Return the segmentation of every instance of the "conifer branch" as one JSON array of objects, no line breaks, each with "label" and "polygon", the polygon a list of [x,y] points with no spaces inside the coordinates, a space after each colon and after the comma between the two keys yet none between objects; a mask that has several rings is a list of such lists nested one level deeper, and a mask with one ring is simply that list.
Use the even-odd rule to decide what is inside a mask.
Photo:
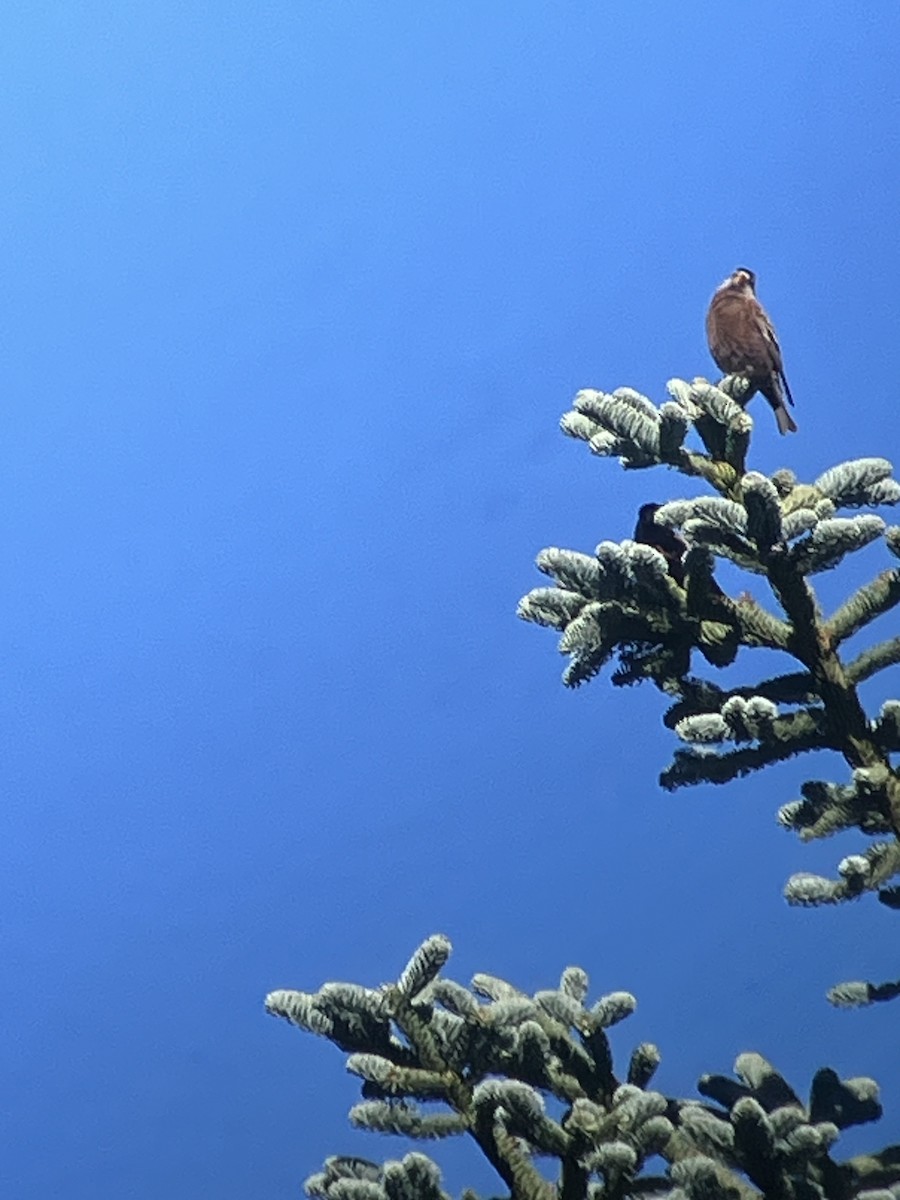
[{"label": "conifer branch", "polygon": [[[632,392],[579,393],[575,411],[562,422],[574,434],[578,420],[590,412],[590,436],[605,438],[603,453],[613,453],[613,440],[631,439],[634,449],[623,454],[623,465],[663,465],[708,482],[713,494],[654,505],[652,521],[666,530],[666,555],[687,544],[678,569],[642,591],[620,576],[614,611],[532,593],[518,610],[523,619],[555,624],[562,634],[560,649],[572,657],[563,682],[576,686],[618,660],[611,677],[616,686],[649,680],[675,701],[664,720],[690,748],[677,751],[659,781],[667,789],[700,783],[721,784],[807,751],[830,749],[841,754],[854,776],[852,785],[809,785],[802,800],[782,806],[778,819],[805,841],[850,828],[900,839],[900,778],[890,758],[900,750],[900,702],[887,702],[876,719],[869,720],[857,691],[859,684],[900,661],[900,638],[890,638],[843,662],[841,645],[900,602],[900,568],[886,570],[854,592],[827,620],[821,613],[811,579],[873,542],[882,540],[890,554],[900,559],[900,529],[873,512],[841,512],[898,504],[900,488],[886,459],[873,457],[839,463],[805,484],[786,468],[768,477],[745,467],[753,421],[741,406],[745,382],[733,377],[714,385],[702,379],[669,381],[668,398],[659,407]],[[728,666],[747,648],[774,649],[792,655],[800,668],[780,690],[772,679],[744,688],[723,689],[692,672],[694,663],[704,661],[713,669]],[[890,906],[895,892],[872,878],[864,889],[856,877],[815,883],[800,875],[788,887],[793,903],[829,903],[871,890]],[[767,582],[778,610],[774,612],[747,594],[734,600],[724,594],[715,579],[714,561],[721,558]],[[574,583],[572,573],[558,578],[563,591]],[[697,434],[702,450],[690,448],[690,433]],[[843,862],[867,861],[868,850]]]},{"label": "conifer branch", "polygon": [[[588,1007],[589,980],[582,968],[567,967],[557,987],[529,995],[492,976],[476,976],[469,990],[439,974],[451,951],[447,939],[437,935],[419,947],[399,982],[376,990],[326,984],[318,993],[276,992],[266,1001],[270,1012],[299,1011],[291,997],[308,996],[307,1010],[330,1009],[334,1019],[329,1038],[341,1045],[340,1029],[350,1025],[361,1007],[376,1006],[403,1035],[409,1065],[399,1067],[373,1049],[349,1055],[348,1068],[362,1079],[364,1100],[351,1108],[351,1121],[360,1128],[423,1140],[468,1134],[492,1164],[512,1200],[625,1200],[629,1197],[697,1195],[754,1200],[776,1200],[804,1195],[863,1200],[866,1188],[900,1186],[900,1157],[895,1146],[841,1162],[833,1156],[841,1130],[881,1118],[877,1085],[868,1078],[841,1079],[830,1067],[816,1072],[806,1100],[758,1053],[740,1055],[730,1075],[704,1075],[697,1085],[701,1100],[667,1096],[648,1086],[660,1053],[646,1042],[632,1051],[626,1083],[617,1079],[605,1030],[627,1018],[636,1004],[629,992],[611,992]],[[332,1156],[305,1184],[307,1195],[333,1200],[447,1200],[436,1163],[417,1151],[382,1164],[354,1156]],[[872,1003],[900,985],[849,984],[835,990],[834,1003]],[[443,999],[449,1002],[449,1014],[468,1030],[463,1057],[448,1048]],[[432,979],[412,997],[408,981],[421,979],[420,966]],[[545,1098],[563,1100],[560,1118],[548,1115]],[[537,1160],[555,1163],[555,1182],[538,1169]],[[437,1103],[450,1110],[436,1113],[423,1106]],[[370,1098],[373,1087],[390,1097]]]},{"label": "conifer branch", "polygon": [[862,652],[846,666],[846,673],[848,680],[854,685],[863,682],[885,668],[900,663],[900,637],[895,637],[880,643]]},{"label": "conifer branch", "polygon": [[[900,568],[881,572],[824,620],[810,579],[879,538],[900,559],[900,531],[871,512],[841,517],[838,510],[898,504],[900,489],[885,458],[841,462],[807,485],[786,469],[767,477],[746,467],[753,422],[742,406],[746,381],[731,377],[720,382],[672,380],[660,407],[631,389],[581,391],[560,426],[600,457],[617,456],[626,470],[663,465],[710,486],[713,495],[648,506],[669,540],[602,540],[592,554],[550,547],[536,562],[552,582],[520,600],[519,617],[559,631],[567,686],[578,686],[615,661],[612,682],[620,687],[649,680],[671,700],[664,722],[685,743],[659,781],[667,789],[703,782],[720,784],[807,751],[830,749],[841,754],[852,772],[847,784],[808,779],[777,817],[804,842],[852,828],[878,840],[839,860],[835,878],[799,872],[784,887],[792,905],[828,905],[872,893],[889,909],[900,908],[900,778],[890,759],[900,748],[900,701],[887,701],[870,721],[858,696],[858,685],[900,660],[900,637],[890,638],[843,662],[840,645],[900,602]],[[351,1110],[351,1122],[363,1128],[426,1140],[467,1134],[481,1150],[514,1200],[618,1200],[646,1195],[673,1200],[885,1200],[900,1192],[900,1145],[840,1161],[833,1154],[842,1129],[881,1118],[877,1085],[868,1078],[842,1079],[828,1067],[816,1073],[806,1101],[760,1054],[741,1054],[731,1075],[705,1075],[697,1087],[706,1102],[663,1095],[650,1086],[661,1056],[646,1042],[630,1054],[624,1083],[616,1071],[608,1031],[634,1011],[634,996],[614,991],[588,1005],[589,979],[580,967],[566,967],[557,986],[529,995],[494,975],[475,975],[469,989],[443,976],[451,944],[439,934],[419,946],[396,983],[373,989],[334,982],[313,993],[279,990],[267,997],[267,1011],[331,1041],[348,1055],[347,1068],[361,1080],[362,1098]],[[447,1200],[437,1165],[421,1153],[380,1164],[336,1155],[306,1182],[307,1194],[333,1200]],[[749,647],[792,655],[799,669],[729,689],[692,672],[694,662],[722,668]],[[715,559],[725,558],[768,584],[778,613],[752,598],[725,596],[715,577]],[[839,984],[828,993],[831,1003],[848,1008],[900,997],[900,982]],[[556,1162],[555,1183],[536,1167],[538,1158]],[[702,449],[687,445],[693,431]]]},{"label": "conifer branch", "polygon": [[840,607],[824,625],[824,637],[835,646],[853,635],[872,621],[895,606],[900,600],[900,569],[881,572],[874,580],[860,588]]}]

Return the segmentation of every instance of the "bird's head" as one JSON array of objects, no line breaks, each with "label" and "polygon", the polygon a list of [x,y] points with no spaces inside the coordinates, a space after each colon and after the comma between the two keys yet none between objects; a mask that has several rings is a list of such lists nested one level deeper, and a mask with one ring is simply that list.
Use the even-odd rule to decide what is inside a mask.
[{"label": "bird's head", "polygon": [[645,503],[639,508],[638,516],[641,521],[651,523],[654,521],[656,512],[660,509],[661,505],[658,503]]},{"label": "bird's head", "polygon": [[755,273],[750,269],[743,267],[738,267],[734,271],[724,282],[723,287],[727,287],[744,292],[755,294],[756,279]]}]

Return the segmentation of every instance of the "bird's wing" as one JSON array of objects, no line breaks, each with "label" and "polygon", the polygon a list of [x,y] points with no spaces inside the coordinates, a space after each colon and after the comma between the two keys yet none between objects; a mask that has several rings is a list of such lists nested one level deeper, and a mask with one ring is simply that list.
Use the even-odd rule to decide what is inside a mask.
[{"label": "bird's wing", "polygon": [[761,339],[773,371],[778,377],[783,385],[786,396],[792,407],[794,403],[784,371],[782,353],[770,319],[764,309],[757,303],[758,312],[757,319],[758,334]]},{"label": "bird's wing", "polygon": [[780,377],[787,399],[792,406],[796,406],[793,399],[789,385],[783,370],[780,371]]}]

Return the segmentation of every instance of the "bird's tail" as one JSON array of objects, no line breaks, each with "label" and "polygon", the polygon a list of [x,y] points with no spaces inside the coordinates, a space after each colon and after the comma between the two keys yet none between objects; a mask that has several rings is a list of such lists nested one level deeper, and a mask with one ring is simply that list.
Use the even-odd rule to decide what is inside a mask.
[{"label": "bird's tail", "polygon": [[779,431],[783,435],[792,432],[798,432],[798,427],[785,406],[782,404],[775,408],[775,414]]}]

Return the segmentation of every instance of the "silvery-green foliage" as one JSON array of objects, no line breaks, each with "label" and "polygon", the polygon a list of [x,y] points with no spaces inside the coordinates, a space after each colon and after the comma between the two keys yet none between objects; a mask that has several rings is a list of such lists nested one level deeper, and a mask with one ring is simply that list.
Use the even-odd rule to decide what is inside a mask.
[{"label": "silvery-green foliage", "polygon": [[444,1200],[445,1194],[440,1187],[440,1173],[436,1166],[426,1156],[419,1154],[410,1154],[400,1161],[393,1161],[385,1163],[383,1171],[383,1183],[388,1200]]},{"label": "silvery-green foliage", "polygon": [[714,1160],[704,1155],[699,1154],[693,1157],[683,1159],[673,1165],[671,1171],[672,1177],[680,1186],[679,1192],[673,1192],[671,1196],[690,1200],[739,1200],[746,1195],[741,1189],[737,1179],[732,1183],[723,1180],[721,1169]]},{"label": "silvery-green foliage", "polygon": [[446,1082],[439,1073],[419,1068],[402,1067],[376,1054],[353,1054],[348,1057],[346,1067],[348,1071],[377,1086],[386,1094],[418,1099],[443,1099],[446,1095]]},{"label": "silvery-green foliage", "polygon": [[[573,408],[562,417],[560,425],[563,432],[586,443],[593,454],[607,457],[617,456],[626,468],[643,468],[665,462],[691,475],[717,475],[720,470],[715,458],[719,455],[732,473],[742,463],[752,428],[752,420],[735,399],[746,387],[743,381],[733,377],[717,387],[700,378],[691,382],[672,380],[667,387],[671,399],[658,406],[632,389],[620,388],[611,393],[585,388],[576,395]],[[708,453],[689,450],[684,444],[692,426]]]},{"label": "silvery-green foliage", "polygon": [[[304,1188],[307,1195],[317,1197],[325,1197],[329,1200],[338,1200],[343,1195],[354,1195],[353,1188],[348,1194],[345,1189],[347,1184],[359,1184],[377,1188],[381,1177],[382,1169],[379,1164],[360,1158],[349,1156],[333,1156],[325,1160],[324,1170],[311,1176],[305,1181]],[[362,1198],[368,1193],[362,1189],[354,1193]],[[379,1190],[378,1194],[383,1198],[384,1192]]]},{"label": "silvery-green foliage", "polygon": [[633,1131],[633,1140],[640,1153],[646,1158],[663,1153],[675,1133],[675,1124],[666,1116],[653,1116]]},{"label": "silvery-green foliage", "polygon": [[726,740],[741,742],[766,739],[772,732],[779,714],[777,705],[765,697],[759,696],[744,697],[734,694],[724,701],[719,713],[707,713],[685,718],[676,724],[675,729],[677,736],[686,742],[695,744],[720,743]]},{"label": "silvery-green foliage", "polygon": [[656,422],[658,418],[657,406],[650,400],[634,389],[627,387],[619,387],[611,394],[614,399],[623,403],[643,415],[652,422]]},{"label": "silvery-green foliage", "polygon": [[900,873],[900,843],[895,841],[870,844],[863,854],[844,857],[838,865],[839,880],[832,880],[810,873],[798,873],[788,880],[783,893],[789,904],[800,906],[812,906],[837,903],[844,900],[858,898],[864,891],[877,891],[892,878]]},{"label": "silvery-green foliage", "polygon": [[672,602],[669,586],[670,578],[668,571],[668,565],[663,555],[655,548],[625,540],[621,548],[628,564],[629,574],[626,586],[633,582],[643,586],[647,591],[652,602],[669,606]]},{"label": "silvery-green foliage", "polygon": [[599,568],[608,585],[607,596],[620,597],[627,595],[635,580],[625,545],[609,541],[603,541],[596,547],[595,554]]},{"label": "silvery-green foliage", "polygon": [[432,999],[442,1005],[452,1013],[464,1019],[470,1020],[477,1020],[480,1012],[480,1005],[470,990],[452,980],[441,978],[434,982],[431,994]]},{"label": "silvery-green foliage", "polygon": [[834,518],[820,521],[810,535],[794,545],[790,551],[792,565],[804,576],[818,573],[835,567],[847,554],[861,549],[882,535],[886,527],[883,519],[873,514],[866,514],[851,518]]},{"label": "silvery-green foliage", "polygon": [[747,513],[746,524],[747,532],[761,554],[767,554],[773,546],[783,541],[784,537],[779,497],[775,486],[763,475],[757,472],[748,472],[742,480],[743,503]]},{"label": "silvery-green foliage", "polygon": [[803,841],[830,836],[837,832],[857,826],[867,833],[888,833],[891,827],[881,805],[869,804],[868,797],[854,786],[829,784],[818,781],[808,781],[802,785],[803,799],[790,801],[778,810],[777,819],[786,828],[795,831]]},{"label": "silvery-green foliage", "polygon": [[772,729],[778,717],[778,706],[763,696],[754,696],[747,698],[740,696],[732,696],[723,704],[721,712],[736,741],[763,740]]},{"label": "silvery-green foliage", "polygon": [[303,1186],[307,1195],[332,1200],[450,1200],[442,1189],[440,1172],[436,1165],[424,1155],[410,1152],[400,1161],[388,1161],[382,1166],[359,1158],[335,1157],[326,1160],[324,1170],[308,1178]]},{"label": "silvery-green foliage", "polygon": [[378,991],[344,983],[327,983],[314,995],[283,989],[270,993],[266,1000],[267,1010],[274,1015],[282,1017],[301,1028],[328,1038],[347,1051],[366,1049],[376,1046],[379,1050],[396,1049],[396,1041],[391,1032],[382,994]]},{"label": "silvery-green foliage", "polygon": [[672,460],[681,450],[690,426],[689,418],[683,407],[676,403],[666,402],[661,405],[659,412],[659,447],[660,457],[665,461]]},{"label": "silvery-green foliage", "polygon": [[464,1019],[454,1012],[446,1010],[436,1001],[431,1009],[431,1022],[442,1049],[443,1057],[452,1068],[456,1069],[466,1062],[477,1052],[480,1030],[472,1019]]},{"label": "silvery-green foliage", "polygon": [[497,1028],[512,1028],[535,1017],[536,1007],[534,1000],[524,996],[509,996],[498,1000],[480,1011],[481,1018],[485,1023]]},{"label": "silvery-green foliage", "polygon": [[529,1142],[532,1154],[564,1157],[569,1149],[569,1138],[561,1126],[545,1114],[542,1095],[532,1087],[517,1080],[489,1080],[476,1086],[471,1096],[477,1117],[486,1113],[507,1132]]},{"label": "silvery-green foliage", "polygon": [[792,1134],[794,1130],[806,1125],[808,1121],[807,1115],[800,1103],[783,1105],[770,1111],[768,1117],[773,1132],[776,1138],[786,1138]]},{"label": "silvery-green foliage", "polygon": [[323,1009],[331,1014],[339,1014],[345,1016],[349,1013],[364,1018],[380,1019],[384,1017],[385,1011],[382,994],[378,990],[362,987],[351,983],[336,982],[324,984],[317,995],[318,1002]]},{"label": "silvery-green foliage", "polygon": [[560,428],[566,435],[589,443],[601,432],[600,425],[584,413],[576,409],[564,414],[560,421]]},{"label": "silvery-green foliage", "polygon": [[587,602],[585,595],[558,588],[538,588],[532,590],[520,603],[518,615],[522,618],[539,624],[562,630],[579,615]]},{"label": "silvery-green foliage", "polygon": [[724,742],[729,736],[729,725],[719,713],[705,713],[684,718],[675,725],[675,733],[682,740],[687,743],[700,745]]},{"label": "silvery-green foliage", "polygon": [[814,509],[804,507],[795,510],[783,516],[781,524],[783,537],[786,542],[792,541],[798,537],[814,529],[820,518]]},{"label": "silvery-green foliage", "polygon": [[397,984],[398,990],[410,999],[416,996],[437,976],[449,957],[451,946],[449,940],[443,935],[439,934],[431,937],[421,944],[409,961],[401,974]]},{"label": "silvery-green foliage", "polygon": [[877,735],[887,748],[893,749],[900,738],[900,701],[892,700],[884,702],[882,706],[877,720],[874,724],[874,729]]},{"label": "silvery-green foliage", "polygon": [[[830,1157],[840,1129],[881,1116],[876,1085],[869,1079],[842,1080],[828,1068],[816,1073],[806,1106],[767,1060],[757,1054],[741,1055],[734,1066],[739,1079],[704,1075],[697,1089],[718,1107],[666,1096],[646,1086],[660,1058],[656,1047],[644,1042],[631,1053],[626,1082],[614,1075],[611,1048],[602,1027],[624,1018],[635,1009],[631,993],[611,992],[587,1006],[589,979],[580,967],[568,966],[558,987],[529,995],[496,976],[477,974],[470,990],[440,974],[450,954],[450,941],[438,934],[419,947],[396,982],[377,989],[328,983],[316,993],[280,992],[269,995],[268,1010],[282,1016],[297,1010],[296,996],[305,997],[304,1017],[325,997],[335,1025],[330,1039],[343,1046],[340,1033],[359,1012],[378,1011],[394,1032],[388,1041],[377,1024],[372,1025],[373,1044],[349,1053],[347,1068],[362,1080],[363,1099],[349,1110],[356,1128],[424,1141],[471,1135],[496,1169],[511,1197],[546,1200],[559,1193],[535,1163],[554,1159],[570,1200],[658,1195],[701,1195],[710,1187],[743,1200],[782,1200],[792,1188],[813,1186],[825,1162],[832,1173],[851,1170]],[[381,1165],[356,1157],[333,1157],[305,1183],[307,1194],[332,1200],[446,1200],[437,1165],[423,1153],[413,1153]],[[878,1182],[900,1183],[900,1165],[883,1155],[849,1160],[860,1184],[846,1195],[853,1200],[878,1169]]]},{"label": "silvery-green foliage", "polygon": [[838,873],[853,886],[863,888],[871,876],[871,865],[868,859],[863,855],[852,855],[844,858],[838,865]]},{"label": "silvery-green foliage", "polygon": [[[663,553],[629,539],[600,541],[593,555],[554,547],[541,553],[537,566],[554,581],[521,600],[519,616],[560,631],[560,649],[571,658],[563,680],[574,687],[618,659],[612,681],[620,686],[650,679],[672,700],[666,721],[687,744],[661,779],[666,787],[706,781],[720,783],[814,748],[842,752],[853,773],[849,784],[810,782],[779,813],[780,822],[806,840],[853,827],[884,838],[840,859],[834,880],[805,872],[791,878],[785,893],[793,904],[828,904],[874,891],[885,905],[900,909],[900,841],[900,788],[889,755],[900,748],[900,702],[887,702],[876,720],[866,719],[854,687],[900,659],[900,638],[890,638],[842,663],[837,647],[900,601],[900,570],[886,571],[854,592],[827,621],[809,579],[882,536],[889,552],[900,558],[900,531],[871,514],[838,518],[838,509],[898,503],[900,490],[885,459],[865,459],[841,464],[807,485],[786,469],[767,477],[745,468],[752,421],[742,406],[747,384],[735,376],[719,383],[672,380],[661,406],[629,389],[581,392],[561,426],[600,456],[618,455],[628,469],[664,464],[711,488],[713,495],[670,501],[658,514],[689,546],[675,578]],[[832,1199],[822,1180],[841,1179],[840,1200],[900,1190],[900,1163],[895,1148],[839,1162],[831,1156],[840,1130],[881,1117],[877,1088],[870,1079],[842,1080],[827,1067],[816,1073],[806,1103],[762,1055],[742,1054],[734,1066],[737,1077],[707,1075],[697,1085],[707,1103],[668,1097],[647,1087],[660,1060],[656,1047],[644,1042],[631,1053],[625,1078],[617,1077],[606,1031],[635,1009],[630,993],[612,992],[589,1005],[589,978],[578,966],[565,969],[558,987],[529,995],[496,976],[476,974],[469,989],[441,976],[451,945],[440,934],[421,945],[395,983],[376,989],[326,983],[316,994],[280,990],[267,997],[268,1011],[329,1039],[349,1054],[348,1068],[362,1079],[363,1100],[351,1109],[351,1121],[361,1128],[427,1140],[468,1133],[488,1157],[513,1200],[614,1200],[654,1195],[675,1200]],[[306,1190],[333,1200],[443,1200],[437,1166],[423,1154],[379,1166],[363,1160],[330,1159]],[[731,689],[692,673],[693,661],[727,667],[741,649],[763,647],[791,653],[801,669]],[[726,558],[769,586],[771,611],[756,596],[727,597],[715,576],[715,558]],[[848,983],[831,990],[832,1003],[853,1006],[900,996],[900,983]],[[536,1158],[558,1160],[560,1182],[553,1184],[534,1166]]]},{"label": "silvery-green foliage", "polygon": [[635,1011],[637,1003],[636,999],[632,994],[625,992],[615,992],[600,998],[590,1009],[590,1013],[596,1026],[604,1029],[609,1028],[623,1020]]},{"label": "silvery-green foliage", "polygon": [[[752,428],[752,421],[750,417],[723,388],[715,386],[700,378],[695,378],[687,395],[688,403],[696,407],[719,424],[727,428],[732,427],[748,434]],[[670,381],[670,390],[674,381]]]},{"label": "silvery-green foliage", "polygon": [[652,1078],[661,1060],[660,1052],[654,1044],[645,1042],[637,1046],[632,1053],[627,1074],[627,1083],[644,1089]]},{"label": "silvery-green foliage", "polygon": [[900,483],[893,479],[885,479],[872,486],[867,495],[865,502],[875,505],[895,505],[900,502]]},{"label": "silvery-green foliage", "polygon": [[360,1179],[342,1178],[326,1184],[323,1176],[314,1176],[306,1181],[305,1189],[308,1195],[326,1197],[330,1200],[386,1200],[386,1194],[380,1183]]},{"label": "silvery-green foliage", "polygon": [[687,381],[677,378],[673,378],[666,383],[666,390],[674,403],[692,420],[698,415],[698,408],[691,398],[692,392],[692,385]]},{"label": "silvery-green foliage", "polygon": [[868,1005],[873,1002],[872,985],[865,981],[847,981],[830,988],[826,996],[835,1007],[859,1007]]},{"label": "silvery-green foliage", "polygon": [[776,1143],[776,1148],[780,1153],[801,1156],[817,1156],[830,1147],[838,1138],[840,1132],[833,1123],[822,1123],[815,1125],[804,1125],[796,1128]]},{"label": "silvery-green foliage", "polygon": [[735,530],[724,529],[719,523],[711,523],[700,519],[692,518],[686,521],[682,530],[689,545],[703,546],[717,556],[728,560],[745,570],[760,575],[765,574],[765,567],[759,560],[750,541]]},{"label": "silvery-green foliage", "polygon": [[[823,613],[812,582],[859,550],[882,540],[890,554],[900,558],[900,529],[873,512],[839,515],[842,510],[898,504],[900,489],[887,458],[869,457],[838,463],[808,484],[786,467],[767,476],[745,466],[753,422],[746,410],[747,381],[732,376],[717,383],[671,379],[662,404],[629,390],[579,392],[566,432],[604,441],[602,452],[620,454],[626,467],[664,465],[706,485],[706,494],[672,499],[658,507],[655,522],[678,533],[688,547],[674,579],[665,555],[627,540],[601,542],[592,561],[568,562],[562,550],[545,551],[541,567],[554,575],[565,600],[535,590],[520,605],[519,616],[560,630],[559,649],[570,659],[562,678],[566,686],[580,686],[611,665],[614,686],[650,681],[675,701],[668,724],[684,744],[659,780],[666,789],[701,783],[722,784],[802,753],[825,749],[841,754],[852,771],[885,772],[884,782],[874,789],[840,782],[825,788],[811,782],[802,799],[782,806],[777,819],[805,841],[855,827],[865,836],[900,836],[900,778],[890,757],[900,751],[900,703],[888,702],[874,721],[865,716],[857,687],[900,661],[900,635],[859,648],[844,662],[841,647],[900,603],[900,568],[885,570],[855,589],[829,617]],[[874,891],[885,905],[900,910],[900,886],[886,886],[886,869],[866,852],[848,855],[833,880],[801,871],[790,880],[785,892],[792,905],[827,905]],[[713,668],[729,667],[747,648],[787,652],[800,663],[805,695],[777,694],[777,677],[741,688],[721,689],[713,703],[698,701],[704,663]],[[725,595],[715,561],[725,560],[754,577],[769,593]]]},{"label": "silvery-green foliage", "polygon": [[544,1104],[541,1095],[532,1087],[514,1080],[489,1079],[477,1085],[472,1091],[472,1099],[476,1109],[486,1106],[490,1108],[501,1106],[524,1120],[533,1121],[542,1119],[544,1115]]},{"label": "silvery-green foliage", "polygon": [[589,988],[589,979],[587,974],[581,967],[571,966],[566,968],[561,976],[559,990],[569,996],[582,1005]]},{"label": "silvery-green foliage", "polygon": [[633,1084],[622,1084],[613,1095],[610,1116],[612,1124],[620,1136],[631,1136],[653,1118],[664,1116],[668,1108],[668,1102],[661,1093],[646,1090]]},{"label": "silvery-green foliage", "polygon": [[651,465],[659,456],[659,415],[653,403],[630,389],[620,389],[610,394],[584,388],[574,399],[574,413],[566,414],[561,421],[561,427],[568,435],[587,441],[593,452],[602,456],[613,455],[634,466]]},{"label": "silvery-green foliage", "polygon": [[727,534],[746,534],[748,530],[746,510],[739,504],[724,498],[712,496],[704,496],[696,499],[671,501],[662,505],[656,514],[657,522],[670,528],[677,528],[686,525],[688,521],[698,521]]},{"label": "silvery-green foliage", "polygon": [[[879,1109],[878,1101],[879,1091],[877,1082],[869,1077],[855,1077],[843,1082],[842,1087],[856,1103],[860,1105],[868,1112]],[[844,1127],[843,1121],[839,1127]],[[828,1081],[833,1085],[834,1081]]]},{"label": "silvery-green foliage", "polygon": [[381,1166],[377,1163],[356,1156],[331,1156],[324,1162],[324,1170],[308,1179],[305,1185],[307,1193],[313,1195],[327,1195],[326,1188],[341,1179],[351,1179],[377,1183],[381,1174]]},{"label": "silvery-green foliage", "polygon": [[411,1101],[404,1101],[400,1104],[383,1101],[363,1101],[351,1107],[349,1117],[351,1124],[359,1129],[425,1140],[445,1138],[462,1134],[468,1130],[468,1121],[463,1115],[455,1113],[425,1113]]},{"label": "silvery-green foliage", "polygon": [[266,1010],[272,1014],[282,1017],[298,1027],[323,1036],[329,1036],[333,1028],[333,1022],[316,1006],[315,997],[300,992],[282,989],[271,992],[266,998]]},{"label": "silvery-green foliage", "polygon": [[840,884],[812,873],[803,872],[792,875],[785,885],[784,896],[789,904],[807,907],[837,903],[846,897],[846,890]]},{"label": "silvery-green foliage", "polygon": [[639,1157],[637,1152],[629,1143],[618,1141],[609,1141],[599,1146],[585,1157],[584,1164],[590,1170],[605,1176],[608,1181],[619,1181],[624,1175],[631,1176],[639,1164]]},{"label": "silvery-green foliage", "polygon": [[[900,570],[890,570],[882,572],[873,580],[857,589],[825,623],[825,633],[831,643],[836,646],[853,635],[876,618],[896,605],[900,596]],[[867,649],[847,666],[847,671],[854,682],[859,682],[894,662],[896,651],[897,639],[891,639],[887,642]]]},{"label": "silvery-green foliage", "polygon": [[608,585],[596,556],[551,547],[541,551],[536,560],[536,567],[545,574],[553,576],[561,588],[578,594],[582,599],[601,599],[614,593]]},{"label": "silvery-green foliage", "polygon": [[537,1021],[529,1020],[518,1026],[515,1032],[515,1040],[506,1065],[511,1072],[537,1086],[548,1086],[551,1081],[550,1064],[552,1060],[552,1046],[549,1034]]},{"label": "silvery-green foliage", "polygon": [[780,1103],[797,1101],[797,1097],[781,1075],[765,1057],[755,1052],[745,1052],[738,1056],[734,1065],[734,1071],[747,1086],[757,1092],[762,1092],[771,1097],[776,1095]]},{"label": "silvery-green foliage", "polygon": [[619,1141],[610,1141],[599,1147],[594,1153],[592,1157],[598,1168],[607,1173],[612,1172],[633,1171],[637,1164],[637,1155],[633,1148],[627,1143]]},{"label": "silvery-green foliage", "polygon": [[582,1134],[592,1138],[609,1126],[607,1107],[585,1097],[579,1097],[574,1100],[565,1119],[565,1124],[568,1131]]},{"label": "silvery-green foliage", "polygon": [[705,1153],[724,1159],[730,1163],[734,1163],[734,1145],[735,1135],[734,1126],[720,1115],[714,1114],[699,1104],[686,1104],[680,1110],[680,1125],[699,1149]]},{"label": "silvery-green foliage", "polygon": [[[900,497],[900,490],[891,478],[892,466],[888,459],[872,457],[853,460],[839,464],[827,470],[815,480],[813,486],[833,502],[836,507],[859,507],[876,504],[894,504]],[[894,485],[885,488],[885,484]]]}]

